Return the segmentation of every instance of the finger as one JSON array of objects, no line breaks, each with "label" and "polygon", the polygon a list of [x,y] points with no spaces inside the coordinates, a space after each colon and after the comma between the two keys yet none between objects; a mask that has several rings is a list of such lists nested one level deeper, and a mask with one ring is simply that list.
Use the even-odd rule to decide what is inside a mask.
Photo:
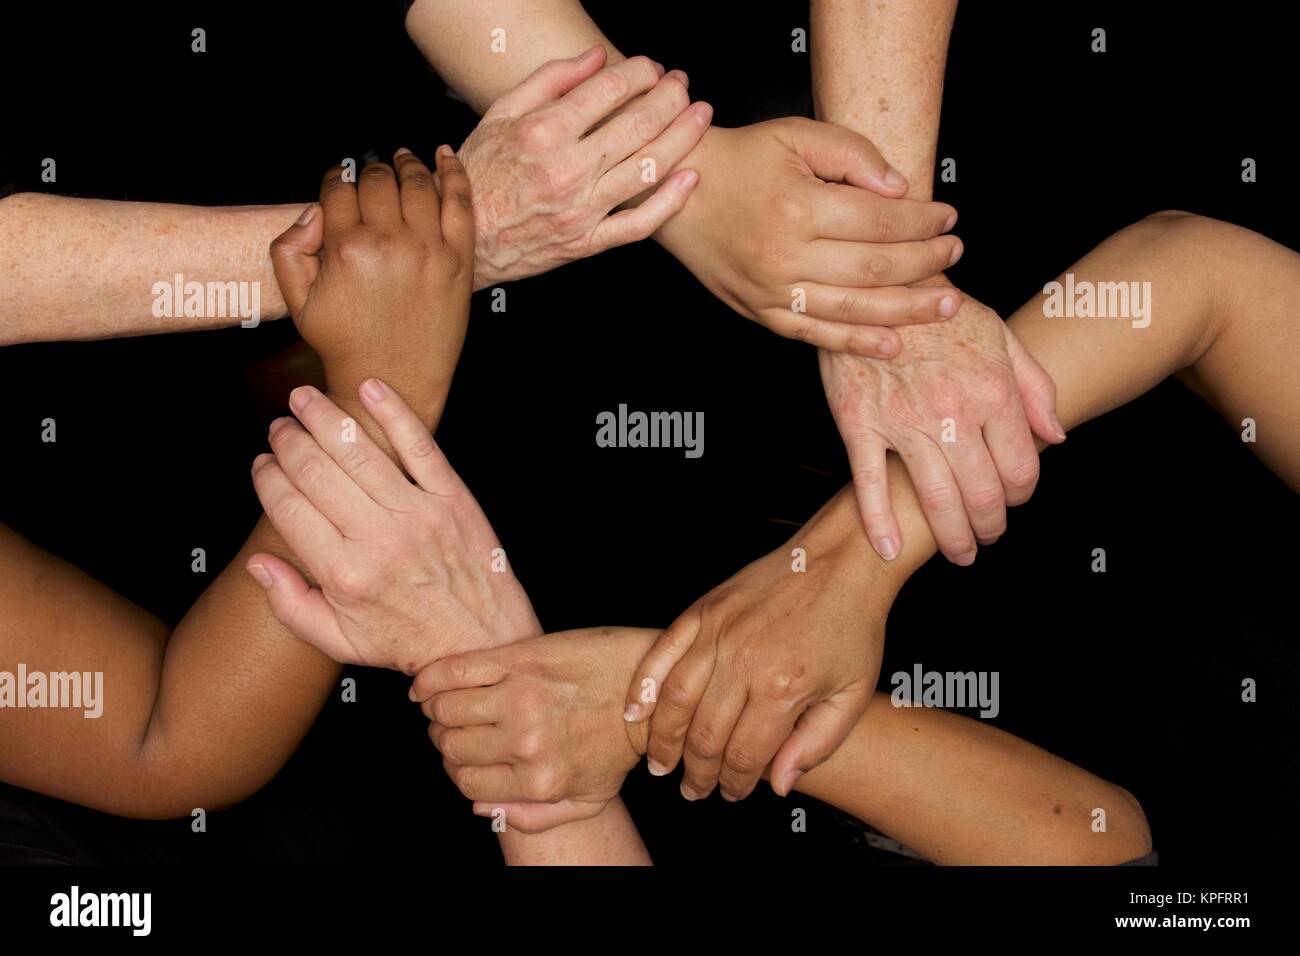
[{"label": "finger", "polygon": [[361,215],[358,203],[356,185],[343,179],[344,167],[336,166],[328,170],[323,179],[320,192],[320,204],[324,212],[324,245],[327,250],[333,247],[347,230],[361,223]]},{"label": "finger", "polygon": [[441,231],[444,240],[458,252],[462,263],[471,264],[474,260],[475,226],[470,181],[462,163],[448,145],[440,146],[435,157],[441,199]]},{"label": "finger", "polygon": [[722,797],[731,803],[743,799],[752,793],[767,766],[792,731],[798,714],[797,710],[771,703],[767,705],[751,696],[727,743],[718,782]]},{"label": "finger", "polygon": [[412,700],[422,702],[438,694],[460,689],[491,686],[501,681],[508,674],[505,665],[485,652],[479,651],[443,658],[425,667],[416,674],[409,695]]},{"label": "finger", "polygon": [[857,326],[816,317],[803,312],[785,308],[763,308],[756,313],[763,324],[777,334],[833,352],[844,352],[865,357],[887,359],[901,352],[902,342],[898,334],[890,329],[871,326]]},{"label": "finger", "polygon": [[[594,194],[598,202],[607,209],[612,209],[655,187],[665,172],[674,169],[694,148],[708,129],[713,115],[713,109],[707,102],[696,102],[679,114],[659,137],[612,168],[598,180]],[[653,161],[653,166],[645,165],[647,159]]]},{"label": "finger", "polygon": [[897,448],[907,468],[920,504],[939,548],[950,561],[965,566],[975,561],[976,544],[958,486],[944,455],[932,442],[922,437]]},{"label": "finger", "polygon": [[701,697],[687,733],[682,758],[684,769],[681,793],[688,800],[704,799],[717,787],[726,747],[748,701],[747,688],[732,681],[715,670],[708,686]]},{"label": "finger", "polygon": [[559,100],[559,114],[574,137],[580,137],[592,127],[631,99],[651,89],[663,74],[661,69],[647,57],[637,56],[620,62],[604,69],[578,85]]},{"label": "finger", "polygon": [[255,553],[246,561],[246,570],[265,591],[272,611],[277,620],[302,641],[315,647],[328,657],[338,662],[353,663],[355,657],[339,626],[335,613],[320,590],[311,587],[299,571],[278,557],[267,553]]},{"label": "finger", "polygon": [[711,636],[698,638],[664,680],[654,714],[650,722],[650,734],[647,746],[649,769],[653,775],[661,776],[671,772],[683,756],[687,735],[696,711],[709,685],[714,670],[716,658],[716,645]]},{"label": "finger", "polygon": [[279,466],[298,492],[337,529],[346,535],[355,536],[373,525],[377,510],[375,503],[330,458],[311,435],[293,418],[281,418],[271,424],[270,443]]},{"label": "finger", "polygon": [[955,315],[960,305],[960,294],[952,287],[930,287],[910,288],[899,286],[879,288],[846,287],[801,281],[795,288],[802,291],[804,308],[809,316],[841,324],[889,327],[943,321]]},{"label": "finger", "polygon": [[464,486],[435,442],[424,423],[396,392],[379,379],[372,378],[363,382],[359,389],[359,394],[365,407],[380,425],[399,458],[408,475],[424,490],[436,494],[445,494],[462,490]]},{"label": "finger", "polygon": [[398,231],[403,223],[402,210],[396,177],[393,168],[386,163],[375,162],[366,164],[358,178],[358,202],[362,223],[390,232]]},{"label": "finger", "polygon": [[669,674],[697,640],[701,622],[698,608],[692,607],[677,618],[668,628],[661,632],[638,666],[626,694],[624,720],[628,722],[640,722],[650,717],[655,711],[660,691]]},{"label": "finger", "polygon": [[865,188],[884,196],[902,197],[909,187],[906,178],[889,164],[870,141],[855,132],[839,126],[810,121],[794,131],[792,145],[817,177],[828,182],[837,182]]},{"label": "finger", "polygon": [[361,492],[374,502],[394,509],[410,501],[412,488],[397,465],[378,446],[355,420],[346,414],[325,395],[312,386],[300,386],[290,393],[290,408],[318,445]]},{"label": "finger", "polygon": [[893,560],[901,551],[902,537],[889,493],[887,459],[888,447],[884,439],[873,431],[867,430],[860,433],[844,435],[860,517],[873,548],[884,560]]},{"label": "finger", "polygon": [[522,786],[519,782],[514,767],[506,764],[487,766],[458,766],[444,759],[444,767],[462,794],[470,800],[487,802],[510,801],[526,801]]},{"label": "finger", "polygon": [[477,816],[504,820],[508,827],[524,833],[539,833],[563,824],[594,817],[604,810],[606,803],[566,799],[555,803],[497,803],[476,802],[473,806],[473,812]]},{"label": "finger", "polygon": [[421,707],[423,713],[432,721],[450,728],[484,724],[496,723],[502,718],[501,695],[496,687],[473,687],[466,689],[442,692],[424,701]]},{"label": "finger", "polygon": [[322,247],[324,231],[324,218],[319,205],[313,204],[305,209],[297,221],[271,243],[270,253],[276,279],[290,314],[297,316],[306,304],[309,291],[320,271],[320,251]]},{"label": "finger", "polygon": [[257,496],[269,520],[294,554],[302,560],[317,580],[321,580],[323,569],[332,565],[341,556],[343,539],[338,530],[290,481],[273,455],[266,454],[257,456],[253,464],[253,480]]},{"label": "finger", "polygon": [[818,238],[807,245],[805,270],[813,280],[830,285],[861,287],[904,286],[936,275],[956,262],[964,250],[958,237],[946,235],[920,242],[872,243]]},{"label": "finger", "polygon": [[870,699],[870,689],[855,689],[843,691],[806,709],[796,722],[793,730],[770,762],[770,780],[774,791],[781,796],[788,796],[802,774],[821,764],[835,752],[856,726]]},{"label": "finger", "polygon": [[586,154],[602,175],[648,145],[666,129],[691,103],[684,72],[675,71],[660,78],[650,91],[580,141],[580,151]]},{"label": "finger", "polygon": [[681,209],[698,182],[698,174],[692,169],[674,171],[644,202],[635,207],[623,210],[601,220],[592,234],[593,248],[596,252],[648,238]]},{"label": "finger", "polygon": [[976,425],[960,422],[955,424],[956,441],[939,443],[958,485],[971,529],[980,544],[992,544],[1006,531],[1006,501],[1001,479],[985,444],[982,431]]},{"label": "finger", "polygon": [[430,727],[430,737],[436,747],[446,760],[461,767],[478,766],[493,766],[510,763],[510,751],[505,733],[495,726],[450,727],[434,723]]},{"label": "finger", "polygon": [[1025,415],[1035,435],[1048,443],[1057,444],[1065,440],[1066,434],[1056,414],[1056,391],[1053,379],[1024,348],[1008,327],[1005,331],[1009,356],[1020,392]]},{"label": "finger", "polygon": [[1024,503],[1033,495],[1039,475],[1039,458],[1028,423],[1018,402],[1011,405],[985,423],[983,430],[983,437],[1005,491],[1007,505],[1014,506]]},{"label": "finger", "polygon": [[408,149],[400,148],[394,155],[394,165],[398,183],[401,212],[404,223],[423,236],[430,237],[440,235],[441,231],[439,216],[440,199],[434,184],[433,175],[425,164]]},{"label": "finger", "polygon": [[950,204],[897,198],[883,198],[872,191],[837,183],[809,183],[803,199],[813,211],[813,223],[817,235],[829,239],[878,242],[918,241],[938,237],[952,229],[957,219],[957,212]]},{"label": "finger", "polygon": [[485,120],[489,114],[516,116],[522,115],[558,99],[585,80],[597,73],[606,62],[607,52],[603,46],[598,45],[575,57],[550,61],[538,68],[516,87],[499,97],[485,114]]}]

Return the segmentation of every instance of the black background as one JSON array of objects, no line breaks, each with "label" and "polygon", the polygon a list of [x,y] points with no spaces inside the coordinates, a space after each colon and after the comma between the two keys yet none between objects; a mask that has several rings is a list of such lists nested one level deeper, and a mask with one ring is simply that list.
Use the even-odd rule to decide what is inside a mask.
[{"label": "black background", "polygon": [[[908,584],[890,617],[883,675],[912,667],[1001,672],[1001,726],[1128,788],[1143,802],[1164,864],[1258,864],[1292,845],[1296,801],[1295,496],[1252,458],[1234,431],[1174,383],[1074,432],[1064,447],[1047,452],[1036,498],[1011,514],[1010,532],[967,570],[933,561]],[[491,519],[548,630],[608,623],[660,626],[746,563],[775,548],[847,479],[846,458],[823,399],[813,351],[736,317],[652,242],[508,286],[508,312],[496,315],[480,293],[439,440]],[[1234,221],[1296,248],[1294,155],[1280,148],[1294,120],[1293,52],[1274,6],[1240,4],[1203,14],[1185,4],[965,4],[958,15],[949,64],[938,156],[957,158],[959,180],[936,191],[959,208],[966,255],[952,279],[1005,316],[1108,234],[1159,208],[1181,208]],[[175,3],[156,11],[113,7],[90,16],[59,5],[33,22],[8,20],[5,141],[22,189],[39,190],[40,158],[56,156],[61,194],[201,204],[311,202],[323,170],[343,157],[458,144],[475,120],[428,69],[386,5]],[[0,349],[0,520],[174,623],[243,542],[259,511],[247,473],[275,411],[254,402],[249,368],[296,340],[291,323],[257,329]],[[294,759],[265,791],[191,835],[188,822],[124,822],[38,797],[31,801],[83,858],[111,862],[194,860],[490,865],[499,860],[492,835],[445,779],[400,675],[358,670],[359,702],[331,701]],[[790,30],[808,25],[806,4],[707,4],[639,4],[589,2],[588,9],[619,47],[689,71],[693,96],[713,102],[718,126],[810,112],[808,55],[790,52]],[[872,862],[856,827],[809,801],[809,833],[790,834],[789,805],[764,789],[740,805],[689,803],[638,769],[624,795],[659,864]],[[596,449],[594,416],[618,406],[705,412],[705,457],[688,461],[679,451]],[[191,548],[207,548],[209,575],[190,572]],[[58,419],[59,443],[39,442],[45,416]],[[1240,702],[1242,678],[1259,681],[1259,703]],[[1241,159],[1258,160],[1259,183],[1241,183]],[[207,53],[190,53],[192,27],[207,29]],[[1108,52],[1090,53],[1091,29],[1107,29]],[[1107,549],[1108,573],[1090,572],[1092,548]]]}]

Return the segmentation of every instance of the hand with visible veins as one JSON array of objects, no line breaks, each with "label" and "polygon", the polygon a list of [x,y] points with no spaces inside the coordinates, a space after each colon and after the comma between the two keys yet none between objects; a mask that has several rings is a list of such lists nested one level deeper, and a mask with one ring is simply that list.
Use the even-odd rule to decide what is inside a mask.
[{"label": "hand with visible veins", "polygon": [[[598,46],[575,58],[549,62],[492,104],[458,152],[473,183],[477,218],[475,289],[535,275],[568,262],[648,237],[683,206],[699,178],[692,169],[671,170],[687,156],[709,127],[713,111],[707,103],[690,104],[686,75],[679,70],[668,73],[645,57],[636,57],[603,69],[605,50]],[[643,197],[638,207],[614,211],[636,197]]]},{"label": "hand with visible veins", "polygon": [[847,449],[863,524],[877,554],[890,561],[903,550],[902,532],[891,508],[885,454],[894,449],[904,461],[940,550],[953,562],[967,566],[975,560],[977,543],[993,543],[1006,529],[1006,505],[1020,505],[1032,495],[1040,472],[1034,435],[1052,444],[1066,438],[1055,413],[1055,388],[1051,378],[1023,348],[997,314],[968,296],[962,296],[959,313],[947,323],[914,326],[900,331],[904,351],[892,361],[869,360],[824,350],[819,353],[822,380],[831,410]]}]

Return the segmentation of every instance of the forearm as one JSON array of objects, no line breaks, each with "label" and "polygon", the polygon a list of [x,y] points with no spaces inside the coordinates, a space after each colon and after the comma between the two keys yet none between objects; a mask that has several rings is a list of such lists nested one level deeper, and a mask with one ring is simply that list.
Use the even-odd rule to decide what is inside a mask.
[{"label": "forearm", "polygon": [[[936,863],[962,865],[1116,865],[1145,855],[1151,848],[1150,834],[1140,806],[1129,793],[1054,755],[983,722],[931,708],[894,706],[888,694],[878,693],[848,739],[826,762],[802,775],[795,789],[858,817]],[[1104,811],[1105,831],[1094,831],[1097,810]]]},{"label": "forearm", "polygon": [[[232,308],[209,309],[204,295],[202,316],[186,315],[184,298],[175,302],[176,275],[185,283],[240,283],[245,298],[232,301],[257,306],[260,319],[276,319],[287,314],[267,251],[272,240],[299,217],[303,206],[205,207],[86,199],[19,193],[0,201],[0,312],[7,318],[0,330],[0,343],[100,338],[217,328],[241,323],[241,316]],[[170,303],[154,290],[156,282],[169,286]]]},{"label": "forearm", "polygon": [[908,198],[927,200],[932,198],[934,170],[947,49],[958,0],[887,0],[881,4],[864,0],[813,0],[811,11],[813,93],[816,118],[854,130],[872,141],[885,158],[909,179]]},{"label": "forearm", "polygon": [[600,43],[607,48],[609,65],[625,59],[587,14],[579,0],[475,0],[471,2],[446,2],[442,0],[416,0],[406,16],[406,28],[412,39],[438,74],[481,115],[496,98],[514,87],[545,62],[575,56]]}]

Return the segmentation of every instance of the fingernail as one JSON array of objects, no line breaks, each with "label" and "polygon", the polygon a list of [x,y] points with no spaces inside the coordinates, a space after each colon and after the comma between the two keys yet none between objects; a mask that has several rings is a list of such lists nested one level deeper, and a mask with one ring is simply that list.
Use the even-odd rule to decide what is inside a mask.
[{"label": "fingernail", "polygon": [[252,464],[252,472],[255,473],[261,469],[265,465],[274,459],[274,455],[267,453],[262,453],[255,457]]},{"label": "fingernail", "polygon": [[1055,413],[1051,413],[1051,420],[1055,427],[1058,441],[1064,441],[1066,438],[1066,433]]},{"label": "fingernail", "polygon": [[944,318],[950,318],[956,314],[959,304],[956,298],[952,296],[943,296],[938,305],[938,314]]},{"label": "fingernail", "polygon": [[693,189],[698,182],[699,178],[698,173],[694,170],[686,170],[683,175],[681,180],[683,189],[688,190]]},{"label": "fingernail", "polygon": [[448,144],[444,144],[439,146],[436,152],[437,156],[447,157],[452,155],[453,151]]},{"label": "fingernail", "polygon": [[893,536],[880,538],[876,543],[876,548],[877,552],[884,560],[891,561],[898,555],[898,548]]},{"label": "fingernail", "polygon": [[666,75],[677,79],[685,87],[689,88],[689,77],[684,71],[676,69]]},{"label": "fingernail", "polygon": [[313,400],[317,393],[316,389],[311,386],[300,386],[292,391],[290,397],[290,406],[296,411],[301,411]]},{"label": "fingernail", "polygon": [[782,794],[788,796],[794,789],[795,784],[804,772],[801,770],[793,770],[785,778],[783,784],[783,789]]},{"label": "fingernail", "polygon": [[892,167],[888,169],[883,178],[884,183],[889,186],[897,188],[903,187],[907,185],[907,180],[900,172]]},{"label": "fingernail", "polygon": [[953,559],[953,563],[962,566],[969,566],[974,562],[977,553],[977,549],[973,549]]},{"label": "fingernail", "polygon": [[641,718],[641,704],[637,703],[633,703],[628,705],[624,713],[623,718],[626,722],[638,722]]},{"label": "fingernail", "polygon": [[369,378],[361,386],[364,396],[372,401],[377,402],[384,401],[386,394],[386,388],[382,382],[375,378]]},{"label": "fingernail", "polygon": [[663,64],[658,61],[651,61],[660,75],[662,76],[665,72],[665,68]]},{"label": "fingernail", "polygon": [[888,340],[881,343],[878,347],[878,357],[885,359],[891,359],[897,355],[899,350],[899,346],[894,340]]},{"label": "fingernail", "polygon": [[408,696],[410,700],[414,701],[418,701],[418,697],[416,691],[415,685],[413,683],[408,691]]},{"label": "fingernail", "polygon": [[700,799],[700,796],[690,787],[684,782],[680,786],[681,795],[688,801],[696,801]]},{"label": "fingernail", "polygon": [[280,429],[286,426],[290,422],[294,420],[289,417],[279,417],[272,421],[269,428],[268,434],[273,437]]},{"label": "fingernail", "polygon": [[957,215],[954,211],[949,217],[946,222],[943,232],[950,232],[954,227],[957,220]]},{"label": "fingernail", "polygon": [[739,798],[734,796],[730,794],[725,791],[721,791],[721,795],[724,801],[733,803],[738,802]]},{"label": "fingernail", "polygon": [[964,250],[963,244],[958,240],[954,245],[948,265],[951,267],[961,258]]},{"label": "fingernail", "polygon": [[251,576],[265,589],[269,589],[273,583],[272,577],[263,565],[259,563],[251,563],[245,566]]},{"label": "fingernail", "polygon": [[412,152],[409,148],[401,147],[396,150],[394,154],[394,158],[409,154]]},{"label": "fingernail", "polygon": [[313,204],[305,209],[297,220],[297,225],[307,225],[314,217],[316,212],[317,206]]},{"label": "fingernail", "polygon": [[473,810],[474,815],[482,817],[489,817],[493,815],[495,808],[487,806],[482,806],[474,805]]},{"label": "fingernail", "polygon": [[650,758],[647,762],[647,768],[652,776],[661,777],[665,776],[670,772],[668,768],[656,760]]}]

